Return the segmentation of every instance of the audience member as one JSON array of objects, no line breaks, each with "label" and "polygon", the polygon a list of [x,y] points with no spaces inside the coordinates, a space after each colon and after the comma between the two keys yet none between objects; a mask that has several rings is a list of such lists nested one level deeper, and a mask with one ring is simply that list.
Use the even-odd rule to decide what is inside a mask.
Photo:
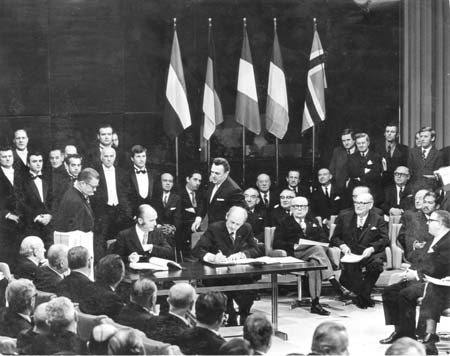
[{"label": "audience member", "polygon": [[421,147],[422,143],[420,132],[421,131],[417,131],[415,134],[415,147]]},{"label": "audience member", "polygon": [[[64,148],[64,159],[71,155],[77,155],[78,153],[77,147],[74,145],[66,145]],[[66,161],[64,161],[64,162],[66,166]]]},{"label": "audience member", "polygon": [[159,257],[169,259],[173,259],[174,256],[172,248],[167,241],[161,229],[156,227],[157,213],[150,205],[144,204],[139,206],[136,225],[120,232],[114,247],[114,253],[120,255],[125,263],[141,261],[147,261],[151,257]]},{"label": "audience member", "polygon": [[227,304],[227,296],[219,292],[208,292],[210,293],[200,294],[195,304],[195,312],[197,320],[196,326],[192,328],[186,329],[180,337],[178,343],[183,354],[190,355],[217,355],[221,346],[225,343],[225,339],[219,335],[219,330],[225,317],[225,313]]},{"label": "audience member", "polygon": [[56,294],[57,285],[62,281],[69,270],[68,261],[68,248],[66,245],[58,244],[54,244],[48,249],[47,256],[48,263],[38,268],[34,282],[37,289],[44,292]]},{"label": "audience member", "polygon": [[293,170],[289,170],[286,177],[286,181],[287,185],[284,187],[287,189],[294,192],[296,196],[303,196],[309,198],[311,193],[310,188],[307,186],[302,182],[301,181],[301,177],[300,170],[294,169]]},{"label": "audience member", "polygon": [[295,198],[295,193],[288,189],[283,189],[280,194],[280,204],[277,206],[275,206],[271,213],[270,221],[271,225],[276,227],[280,226],[282,222],[285,218],[290,216],[290,207],[292,199]]},{"label": "audience member", "polygon": [[264,228],[268,225],[267,212],[266,208],[261,208],[259,204],[259,200],[260,200],[258,192],[255,188],[249,188],[244,191],[244,195],[247,206],[248,213],[248,217],[247,221],[252,227],[253,232],[255,237],[259,242],[264,243]]},{"label": "audience member", "polygon": [[35,236],[28,236],[23,239],[20,246],[19,255],[13,271],[16,278],[25,278],[34,281],[36,277],[40,265],[45,259],[44,255],[46,250],[43,242],[39,237]]},{"label": "audience member", "polygon": [[314,264],[327,266],[326,270],[316,270],[307,272],[309,284],[309,290],[312,300],[311,313],[322,315],[327,315],[331,314],[320,305],[319,300],[321,292],[322,280],[328,280],[341,296],[348,296],[350,293],[342,287],[335,277],[331,263],[323,246],[306,244],[302,243],[301,239],[306,240],[311,240],[324,243],[328,243],[328,237],[315,219],[307,215],[309,209],[308,200],[303,197],[294,197],[291,202],[291,216],[285,218],[275,231],[273,246],[274,249],[282,249],[286,251],[288,255],[296,257]]},{"label": "audience member", "polygon": [[83,159],[82,156],[75,153],[76,154],[70,154],[65,157],[65,170],[55,173],[52,177],[52,187],[53,207],[53,211],[57,211],[57,210],[62,199],[67,190],[74,186],[74,184],[77,180],[82,168]]},{"label": "audience member", "polygon": [[145,355],[145,350],[143,340],[141,334],[132,329],[120,329],[108,340],[108,355]]},{"label": "audience member", "polygon": [[49,301],[46,308],[47,315],[50,333],[37,335],[32,342],[31,353],[36,355],[45,354],[75,354],[84,355],[88,353],[86,343],[80,339],[77,333],[77,315],[73,304],[67,297],[58,297]]},{"label": "audience member", "polygon": [[243,330],[243,338],[249,342],[254,354],[259,355],[265,355],[269,350],[272,344],[273,328],[271,322],[267,319],[265,315],[261,313],[254,313],[248,317],[244,325]]},{"label": "audience member", "polygon": [[403,166],[398,166],[393,173],[393,177],[395,184],[387,186],[384,190],[384,201],[380,206],[386,215],[391,216],[400,216],[407,210],[411,209],[414,204],[413,200],[413,195],[409,185],[407,184],[410,176],[408,167]]},{"label": "audience member", "polygon": [[[261,253],[258,247],[251,228],[250,224],[246,223],[247,216],[247,212],[243,207],[232,206],[225,217],[226,221],[218,221],[209,225],[207,229],[198,242],[193,251],[194,256],[207,262],[214,263],[220,263],[226,261],[233,261],[245,258],[251,258],[258,257]],[[229,315],[229,325],[237,325],[237,315],[232,300],[234,299],[239,307],[240,320],[242,325],[249,314],[255,297],[254,292],[250,292],[242,293],[238,291],[236,292],[227,292],[228,300],[227,311]],[[226,279],[217,279],[212,280],[206,280],[202,283],[209,285],[217,285],[230,284],[230,281]],[[242,277],[244,278],[233,279],[232,283],[236,284],[240,283],[245,284],[255,281],[253,277]]]},{"label": "audience member", "polygon": [[[370,297],[373,287],[379,276],[383,270],[383,260],[385,256],[384,250],[389,241],[386,223],[382,217],[371,211],[374,202],[371,194],[365,193],[358,195],[354,203],[354,211],[346,211],[341,213],[336,220],[336,227],[331,239],[331,245],[339,247],[344,255],[352,254],[362,255],[363,259],[359,262],[355,263],[343,263],[343,269],[340,280],[343,285],[351,291],[357,294],[355,303],[358,307],[363,309],[374,306],[374,303]],[[365,273],[362,272],[364,267]]]},{"label": "audience member", "polygon": [[21,173],[26,173],[28,170],[28,145],[29,139],[26,130],[22,129],[19,129],[14,132],[14,137],[13,142],[15,149],[13,150],[14,160],[14,169],[18,170]]},{"label": "audience member", "polygon": [[353,130],[347,128],[342,131],[341,136],[341,140],[342,146],[334,148],[331,160],[329,166],[330,172],[334,178],[337,188],[343,192],[346,187],[346,183],[349,177],[347,165],[348,157],[353,154],[356,150],[355,141],[355,135]]},{"label": "audience member", "polygon": [[223,355],[254,355],[254,354],[249,342],[246,340],[236,338],[232,338],[234,339],[229,340],[222,344],[218,351],[218,354]]},{"label": "audience member", "polygon": [[[120,312],[115,320],[120,324],[124,325],[147,332],[146,321],[153,320],[157,317],[153,313],[156,301],[157,293],[157,286],[152,280],[145,278],[141,278],[133,283],[131,287],[129,300],[124,308]],[[159,332],[159,330],[149,330],[152,332]]]},{"label": "audience member", "polygon": [[408,337],[403,337],[398,339],[386,350],[385,355],[410,355],[425,356],[426,352],[425,348],[423,344],[415,340]]},{"label": "audience member", "polygon": [[108,355],[108,347],[109,339],[116,333],[118,329],[114,325],[104,323],[106,324],[100,324],[94,327],[87,345],[88,350],[90,355]]},{"label": "audience member", "polygon": [[267,209],[267,215],[270,216],[271,211],[279,202],[279,197],[278,195],[272,187],[271,179],[269,175],[265,173],[262,173],[257,176],[256,185],[259,195],[260,199],[258,205],[263,208]]},{"label": "audience member", "polygon": [[103,124],[98,128],[97,139],[95,143],[88,149],[86,157],[87,165],[91,167],[96,167],[100,166],[101,162],[101,156],[105,148],[112,148],[112,139],[113,129],[110,124]]},{"label": "audience member", "polygon": [[[422,248],[424,252],[413,263],[411,267],[404,273],[403,281],[390,286],[383,290],[382,294],[386,325],[394,325],[395,329],[393,333],[387,338],[380,341],[380,343],[385,344],[391,343],[397,339],[404,336],[415,338],[416,332],[416,309],[417,299],[423,295],[425,287],[424,276],[430,276],[438,279],[443,278],[448,276],[450,268],[450,213],[442,210],[436,210],[430,216],[428,223],[429,233],[433,236],[433,240],[428,240]],[[442,303],[435,294],[434,297],[425,298],[422,302],[421,309],[422,314],[430,317],[434,320],[442,311]],[[436,336],[428,334],[426,338],[436,338]]]},{"label": "audience member", "polygon": [[48,303],[42,303],[35,307],[33,314],[33,322],[34,326],[27,330],[24,330],[19,333],[17,337],[17,348],[20,354],[26,355],[31,353],[31,348],[34,338],[38,335],[45,334],[49,334],[49,326],[47,322],[47,315],[46,308]]},{"label": "audience member", "polygon": [[311,355],[349,355],[348,346],[349,342],[346,328],[341,324],[334,322],[324,322],[319,324],[315,330],[313,336],[311,348]]},{"label": "audience member", "polygon": [[146,321],[145,330],[146,336],[152,339],[164,342],[169,344],[176,345],[181,334],[191,326],[186,316],[190,313],[194,304],[196,295],[195,290],[189,283],[177,283],[170,288],[167,300],[169,305],[169,313],[165,315],[161,315],[151,318]]},{"label": "audience member", "polygon": [[6,290],[6,299],[8,303],[8,307],[4,307],[0,309],[0,335],[16,338],[21,331],[30,329],[33,325],[31,317],[35,306],[35,300],[36,290],[31,280],[25,279],[17,279],[10,282]]},{"label": "audience member", "polygon": [[51,168],[52,176],[55,171],[60,171],[64,169],[64,155],[61,149],[59,148],[54,148],[49,151],[49,161]]}]

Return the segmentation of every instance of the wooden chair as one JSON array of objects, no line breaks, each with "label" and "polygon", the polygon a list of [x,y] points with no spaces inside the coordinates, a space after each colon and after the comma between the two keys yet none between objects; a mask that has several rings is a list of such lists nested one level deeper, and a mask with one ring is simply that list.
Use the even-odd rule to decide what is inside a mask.
[{"label": "wooden chair", "polygon": [[388,269],[399,269],[402,263],[403,255],[403,251],[397,244],[397,238],[402,224],[397,223],[393,223],[389,231],[390,246],[386,247],[385,252],[386,252],[387,266]]}]

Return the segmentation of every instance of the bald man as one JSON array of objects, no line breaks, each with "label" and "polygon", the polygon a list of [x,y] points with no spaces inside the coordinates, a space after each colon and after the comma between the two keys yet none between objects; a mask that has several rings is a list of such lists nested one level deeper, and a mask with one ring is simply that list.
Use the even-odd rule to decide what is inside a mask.
[{"label": "bald man", "polygon": [[271,178],[267,173],[262,173],[257,176],[256,185],[259,195],[260,200],[258,206],[267,210],[268,215],[270,215],[271,211],[279,202],[279,194],[276,193],[272,186]]},{"label": "bald man", "polygon": [[131,261],[137,260],[146,261],[151,257],[159,257],[169,259],[174,259],[173,248],[169,245],[161,229],[156,227],[157,223],[157,213],[154,208],[147,204],[139,205],[137,220],[135,225],[119,233],[113,252],[120,255],[125,263],[127,264]]},{"label": "bald man", "polygon": [[17,259],[16,264],[13,266],[12,271],[16,278],[25,278],[34,281],[36,278],[38,271],[39,265],[44,262],[45,258],[45,249],[43,241],[39,237],[35,236],[28,236],[23,239],[20,246],[19,255],[20,255]]},{"label": "bald man", "polygon": [[149,320],[144,331],[149,338],[174,345],[177,345],[178,339],[182,332],[190,327],[190,323],[187,316],[190,314],[194,304],[196,296],[195,290],[189,283],[177,283],[170,288],[167,300],[169,304],[169,313],[165,315],[160,315]]}]

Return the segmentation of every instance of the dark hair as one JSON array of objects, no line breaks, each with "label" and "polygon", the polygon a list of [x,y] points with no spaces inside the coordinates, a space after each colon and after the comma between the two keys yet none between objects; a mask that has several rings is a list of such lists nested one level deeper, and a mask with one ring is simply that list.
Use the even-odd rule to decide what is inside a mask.
[{"label": "dark hair", "polygon": [[222,165],[224,168],[224,172],[229,172],[230,170],[230,165],[228,161],[224,158],[220,157],[216,157],[215,159],[214,157],[212,164],[218,166],[218,165]]},{"label": "dark hair", "polygon": [[30,162],[31,155],[32,156],[41,156],[42,158],[44,157],[42,153],[39,151],[32,151],[28,154],[27,161],[29,164]]},{"label": "dark hair", "polygon": [[83,268],[87,266],[88,264],[89,259],[90,255],[88,249],[82,246],[76,246],[71,248],[70,248],[68,252],[68,265],[71,270]]},{"label": "dark hair", "polygon": [[433,212],[440,218],[442,225],[443,225],[447,228],[450,228],[450,212],[449,212],[445,210],[437,210]]},{"label": "dark hair", "polygon": [[72,154],[66,155],[68,156],[64,158],[66,159],[64,160],[67,165],[71,164],[70,163],[70,159],[80,159],[82,164],[83,160],[83,157],[79,154],[78,153],[76,154]]},{"label": "dark hair", "polygon": [[252,355],[252,349],[249,342],[245,340],[236,338],[234,338],[222,344],[218,351],[219,356],[220,355]]},{"label": "dark hair", "polygon": [[259,350],[263,347],[269,346],[270,344],[271,337],[273,333],[273,328],[271,323],[262,313],[256,313],[249,316],[245,322],[243,330],[243,335],[244,339],[248,340],[253,349]]},{"label": "dark hair", "polygon": [[423,198],[424,200],[426,197],[430,197],[434,198],[435,202],[437,202],[438,197],[436,193],[432,191],[430,191],[426,193]]},{"label": "dark hair", "polygon": [[111,128],[112,131],[114,132],[114,131],[111,125],[112,124],[108,124],[104,123],[106,124],[101,124],[98,128],[98,134],[100,134],[100,129],[107,128]]},{"label": "dark hair", "polygon": [[349,128],[346,128],[342,130],[341,134],[341,138],[345,135],[349,135],[349,133],[354,141],[355,139],[355,135],[354,130]]},{"label": "dark hair", "polygon": [[140,145],[134,145],[131,149],[131,157],[134,157],[136,153],[137,154],[142,153],[146,153],[147,151],[147,150],[144,146]]},{"label": "dark hair", "polygon": [[101,258],[97,265],[96,270],[96,281],[105,283],[110,286],[114,286],[115,285],[122,280],[125,272],[125,266],[120,256],[116,254],[111,254],[105,256]]},{"label": "dark hair", "polygon": [[187,178],[193,178],[191,177],[195,174],[198,174],[202,176],[202,174],[200,170],[196,169],[191,169],[193,170],[189,170],[185,176]]},{"label": "dark hair", "polygon": [[425,127],[421,127],[421,130],[420,128],[419,133],[426,132],[430,132],[431,136],[431,138],[435,138],[436,134],[436,132],[433,128],[428,126],[423,126]]},{"label": "dark hair", "polygon": [[220,292],[209,292],[204,294],[200,294],[196,302],[195,306],[196,316],[198,321],[207,325],[211,325],[217,322],[221,322],[222,315],[226,311],[227,297],[226,295]]},{"label": "dark hair", "polygon": [[1,145],[0,147],[0,151],[8,151],[12,150],[11,151],[13,150],[12,146],[8,145]]}]

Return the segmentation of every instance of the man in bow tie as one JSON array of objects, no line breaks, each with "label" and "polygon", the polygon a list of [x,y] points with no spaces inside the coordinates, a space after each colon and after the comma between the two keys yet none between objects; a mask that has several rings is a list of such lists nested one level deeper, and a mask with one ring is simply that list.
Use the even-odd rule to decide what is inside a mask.
[{"label": "man in bow tie", "polygon": [[78,154],[69,154],[65,159],[65,170],[59,172],[55,172],[52,178],[52,183],[53,207],[52,207],[55,212],[58,208],[62,198],[67,190],[73,186],[77,180],[82,168],[83,164],[83,157]]}]

